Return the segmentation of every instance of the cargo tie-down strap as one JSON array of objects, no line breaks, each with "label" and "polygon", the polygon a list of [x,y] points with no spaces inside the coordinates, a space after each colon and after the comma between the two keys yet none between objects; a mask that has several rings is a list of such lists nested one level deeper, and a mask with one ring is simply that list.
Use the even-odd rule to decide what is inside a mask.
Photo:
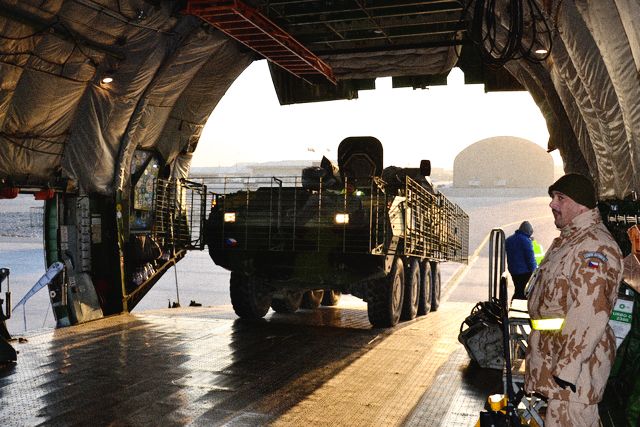
[{"label": "cargo tie-down strap", "polygon": [[531,325],[532,329],[542,331],[547,330],[545,331],[554,330],[561,330],[564,322],[564,318],[549,318],[547,319],[531,319]]}]

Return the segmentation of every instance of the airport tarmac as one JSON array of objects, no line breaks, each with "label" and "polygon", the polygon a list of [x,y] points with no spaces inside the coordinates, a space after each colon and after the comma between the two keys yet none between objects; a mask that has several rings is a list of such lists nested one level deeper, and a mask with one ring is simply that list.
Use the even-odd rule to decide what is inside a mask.
[{"label": "airport tarmac", "polygon": [[[508,236],[525,218],[533,224],[536,238],[547,248],[556,233],[545,197],[459,197],[454,200],[471,215],[470,260],[468,265],[447,264],[443,265],[444,299],[439,310],[391,329],[372,329],[368,322],[365,303],[346,295],[338,306],[284,315],[270,312],[262,322],[248,322],[237,319],[228,301],[228,273],[215,267],[205,252],[193,252],[176,267],[182,309],[166,309],[167,300],[176,300],[176,275],[169,272],[132,313],[56,330],[41,328],[23,333],[26,342],[14,344],[20,353],[18,363],[0,375],[0,417],[4,425],[257,425],[473,426],[488,394],[501,391],[501,371],[481,369],[471,363],[463,346],[457,340],[460,325],[475,303],[488,297],[488,254],[486,238],[493,227],[502,226]],[[186,307],[192,298],[204,306]],[[6,243],[0,243],[0,254],[6,254]],[[16,314],[12,321],[23,320]]]}]

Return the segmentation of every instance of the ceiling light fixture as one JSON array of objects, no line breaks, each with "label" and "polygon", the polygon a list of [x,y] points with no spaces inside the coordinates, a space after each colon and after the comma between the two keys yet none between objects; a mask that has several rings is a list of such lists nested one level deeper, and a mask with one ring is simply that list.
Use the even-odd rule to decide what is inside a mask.
[{"label": "ceiling light fixture", "polygon": [[113,77],[109,75],[105,75],[101,80],[101,83],[104,84],[109,84],[113,82]]},{"label": "ceiling light fixture", "polygon": [[535,53],[538,54],[543,55],[548,53],[548,50],[544,48],[539,48],[535,50]]}]

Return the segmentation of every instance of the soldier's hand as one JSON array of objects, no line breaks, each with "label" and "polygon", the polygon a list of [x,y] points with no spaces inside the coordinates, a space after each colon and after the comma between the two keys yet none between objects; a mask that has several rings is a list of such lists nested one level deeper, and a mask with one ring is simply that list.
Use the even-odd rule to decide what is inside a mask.
[{"label": "soldier's hand", "polygon": [[576,391],[576,386],[573,384],[561,379],[556,376],[553,376],[553,377],[555,381],[561,388],[566,389],[568,386],[571,390],[571,391],[575,393]]}]

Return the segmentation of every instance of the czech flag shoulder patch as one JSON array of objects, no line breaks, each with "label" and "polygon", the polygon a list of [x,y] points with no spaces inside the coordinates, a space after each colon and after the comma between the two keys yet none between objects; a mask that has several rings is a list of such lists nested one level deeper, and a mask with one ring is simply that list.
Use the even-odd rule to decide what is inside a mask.
[{"label": "czech flag shoulder patch", "polygon": [[587,262],[587,268],[594,269],[599,269],[602,263],[606,263],[608,260],[606,256],[600,252],[588,252],[584,254],[584,258]]}]

